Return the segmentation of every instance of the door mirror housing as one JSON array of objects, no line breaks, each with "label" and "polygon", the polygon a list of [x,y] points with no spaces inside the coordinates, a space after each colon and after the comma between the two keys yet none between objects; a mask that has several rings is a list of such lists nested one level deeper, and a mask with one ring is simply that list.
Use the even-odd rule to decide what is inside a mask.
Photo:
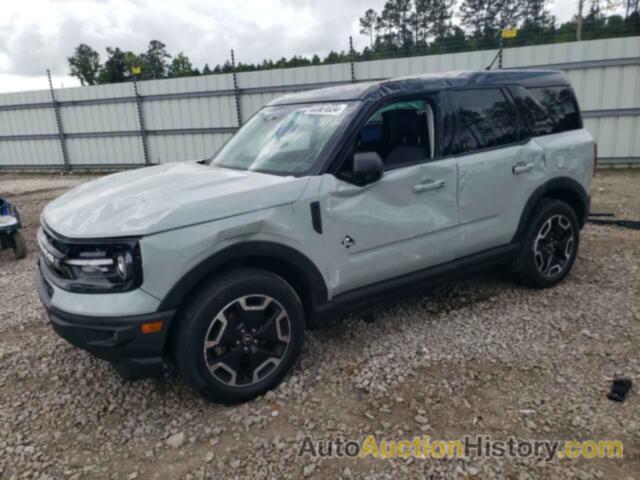
[{"label": "door mirror housing", "polygon": [[378,153],[373,151],[371,152],[365,152],[355,153],[353,159],[353,179],[360,185],[366,185],[378,181],[383,176],[384,166],[382,159]]}]

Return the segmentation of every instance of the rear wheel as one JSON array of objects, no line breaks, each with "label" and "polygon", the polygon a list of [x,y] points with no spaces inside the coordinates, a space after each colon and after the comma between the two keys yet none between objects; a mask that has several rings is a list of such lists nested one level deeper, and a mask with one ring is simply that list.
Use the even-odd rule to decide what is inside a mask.
[{"label": "rear wheel", "polygon": [[544,199],[535,213],[522,241],[521,251],[513,266],[516,279],[522,283],[535,288],[546,288],[556,285],[566,277],[571,270],[577,254],[579,243],[579,224],[574,210],[565,202],[554,199]]},{"label": "rear wheel", "polygon": [[17,230],[11,234],[12,247],[16,258],[21,259],[26,257],[27,253],[27,249],[26,242],[24,236],[21,231]]},{"label": "rear wheel", "polygon": [[174,356],[181,375],[200,395],[211,401],[226,403],[235,403],[249,400],[269,390],[280,382],[293,365],[302,347],[304,331],[304,314],[301,302],[296,293],[283,279],[270,272],[254,269],[243,269],[229,272],[205,285],[198,291],[181,316],[174,347]]}]

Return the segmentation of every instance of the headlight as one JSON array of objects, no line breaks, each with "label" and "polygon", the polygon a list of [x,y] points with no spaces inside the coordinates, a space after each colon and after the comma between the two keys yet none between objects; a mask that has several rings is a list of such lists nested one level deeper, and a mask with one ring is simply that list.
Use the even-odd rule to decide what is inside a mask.
[{"label": "headlight", "polygon": [[123,252],[117,254],[115,258],[115,263],[116,271],[122,280],[126,280],[130,279],[133,275],[133,260],[132,255],[128,252]]},{"label": "headlight", "polygon": [[38,242],[43,254],[42,258],[51,274],[51,280],[61,288],[66,290],[99,293],[121,292],[131,290],[141,285],[142,281],[142,264],[139,246],[137,239],[119,239],[112,241],[77,241],[62,239],[41,229],[38,233]]},{"label": "headlight", "polygon": [[141,264],[137,244],[133,248],[128,245],[101,245],[96,248],[88,247],[75,247],[62,262],[71,272],[76,281],[72,285],[84,290],[123,291],[137,287],[141,282]]}]

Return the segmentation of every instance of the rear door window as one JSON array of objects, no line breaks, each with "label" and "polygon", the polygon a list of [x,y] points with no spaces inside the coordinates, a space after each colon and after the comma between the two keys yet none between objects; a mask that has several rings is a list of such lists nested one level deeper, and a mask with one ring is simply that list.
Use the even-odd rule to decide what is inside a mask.
[{"label": "rear door window", "polygon": [[451,96],[455,113],[455,124],[453,138],[448,153],[455,154],[468,153],[479,150],[507,145],[519,141],[522,136],[522,130],[517,112],[499,88],[493,89],[481,89],[455,90],[451,92]]},{"label": "rear door window", "polygon": [[569,86],[557,86],[555,87],[539,87],[527,89],[531,94],[544,109],[553,123],[553,131],[548,133],[556,133],[583,128],[579,112],[573,91]]}]

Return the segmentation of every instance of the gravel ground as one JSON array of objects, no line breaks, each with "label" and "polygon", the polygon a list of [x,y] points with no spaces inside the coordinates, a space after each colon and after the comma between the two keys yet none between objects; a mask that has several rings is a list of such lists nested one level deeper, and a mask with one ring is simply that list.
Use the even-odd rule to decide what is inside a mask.
[{"label": "gravel ground", "polygon": [[[24,261],[15,261],[10,251],[0,252],[0,478],[348,478],[505,478],[523,480],[531,478],[640,479],[640,406],[637,383],[625,403],[613,403],[605,397],[612,378],[621,374],[640,382],[640,231],[608,226],[586,226],[577,262],[567,281],[552,290],[537,291],[515,286],[499,272],[445,284],[428,294],[354,314],[346,322],[328,330],[309,333],[301,359],[292,374],[275,391],[250,403],[233,407],[208,404],[196,397],[172,371],[164,381],[123,382],[110,366],[67,344],[52,332],[35,291],[35,233],[41,209],[49,200],[90,177],[0,175],[0,193],[10,196],[22,209],[31,254]],[[449,460],[314,459],[296,456],[305,434],[319,440],[339,437],[360,439],[371,432],[396,440],[429,433],[433,439],[457,439],[464,435],[489,435],[497,439],[619,439],[625,442],[624,460],[560,460],[476,458]],[[595,178],[593,212],[613,212],[620,218],[640,220],[640,171],[604,171]],[[374,323],[361,321],[372,314]]]}]

